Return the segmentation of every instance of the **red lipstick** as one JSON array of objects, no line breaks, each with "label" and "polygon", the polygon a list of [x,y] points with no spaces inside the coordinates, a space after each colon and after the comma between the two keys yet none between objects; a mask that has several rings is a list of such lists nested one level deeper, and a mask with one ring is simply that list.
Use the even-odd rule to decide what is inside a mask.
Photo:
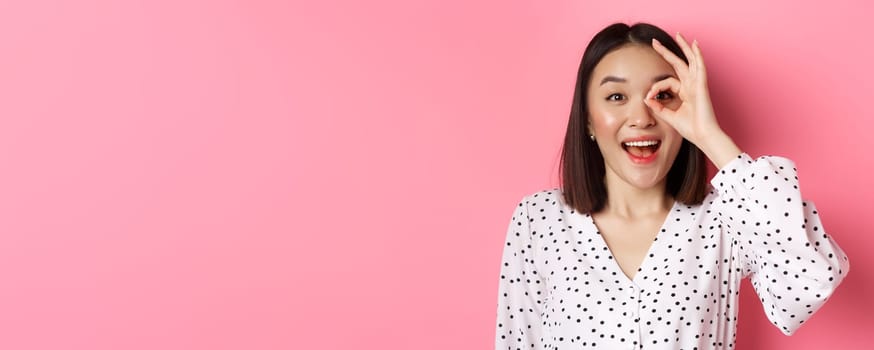
[{"label": "red lipstick", "polygon": [[621,145],[628,155],[631,161],[636,164],[643,165],[653,162],[657,157],[661,142],[656,136],[640,136],[638,137],[630,138],[623,140]]}]

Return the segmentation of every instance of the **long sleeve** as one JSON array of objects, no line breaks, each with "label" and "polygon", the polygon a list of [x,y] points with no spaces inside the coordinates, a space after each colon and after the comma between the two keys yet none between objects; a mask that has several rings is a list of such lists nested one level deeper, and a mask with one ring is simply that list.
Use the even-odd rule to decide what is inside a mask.
[{"label": "long sleeve", "polygon": [[541,318],[546,292],[546,286],[542,276],[538,273],[535,261],[535,244],[533,243],[527,201],[523,198],[516,207],[509,225],[503,250],[497,311],[497,320],[495,349],[542,349],[542,322]]},{"label": "long sleeve", "polygon": [[849,259],[834,240],[823,230],[818,213],[813,203],[804,201],[801,197],[795,164],[789,159],[771,156],[761,157],[755,160],[743,153],[720,169],[711,181],[718,194],[713,204],[725,231],[732,239],[745,276],[749,275],[769,320],[785,334],[791,335],[817,310],[822,306],[849,271]]}]

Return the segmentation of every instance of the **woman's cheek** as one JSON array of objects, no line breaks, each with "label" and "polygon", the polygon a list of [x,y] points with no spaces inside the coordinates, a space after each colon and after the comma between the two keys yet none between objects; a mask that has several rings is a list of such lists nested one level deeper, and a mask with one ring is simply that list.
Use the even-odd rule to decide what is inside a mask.
[{"label": "woman's cheek", "polygon": [[617,112],[607,109],[603,109],[598,112],[596,118],[594,118],[596,123],[603,128],[610,129],[614,128],[620,123],[620,119]]}]

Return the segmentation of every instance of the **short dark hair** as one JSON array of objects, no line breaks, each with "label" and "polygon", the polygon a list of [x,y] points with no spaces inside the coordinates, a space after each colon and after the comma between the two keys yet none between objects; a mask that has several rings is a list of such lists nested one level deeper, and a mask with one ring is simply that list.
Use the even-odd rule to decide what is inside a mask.
[{"label": "short dark hair", "polygon": [[[604,179],[606,169],[603,157],[595,141],[590,139],[587,132],[588,111],[587,100],[587,92],[593,70],[605,55],[627,44],[639,44],[649,46],[654,38],[688,64],[686,56],[673,38],[662,29],[647,23],[637,23],[631,26],[623,23],[615,23],[603,29],[594,36],[586,48],[579,67],[573,100],[560,161],[560,180],[564,199],[566,203],[580,213],[592,213],[603,209],[608,195]],[[706,159],[702,151],[684,138],[679,153],[667,175],[666,190],[676,200],[688,205],[700,204],[707,194]]]}]

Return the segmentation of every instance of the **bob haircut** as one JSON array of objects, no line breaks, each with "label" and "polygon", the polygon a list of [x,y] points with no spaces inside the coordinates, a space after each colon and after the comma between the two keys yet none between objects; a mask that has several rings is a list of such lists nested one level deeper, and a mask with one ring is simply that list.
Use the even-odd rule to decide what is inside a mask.
[{"label": "bob haircut", "polygon": [[[629,26],[623,23],[615,23],[605,28],[595,35],[586,48],[579,67],[569,120],[560,160],[560,180],[564,199],[566,203],[580,213],[594,213],[604,208],[608,194],[604,181],[605,173],[605,163],[596,142],[590,139],[587,132],[588,119],[587,92],[593,70],[606,54],[626,45],[633,44],[651,46],[653,37],[688,64],[688,60],[675,40],[663,30],[651,24],[639,23]],[[678,154],[667,175],[666,190],[674,199],[687,205],[696,205],[702,202],[708,191],[706,179],[707,168],[703,151],[684,138]]]}]

